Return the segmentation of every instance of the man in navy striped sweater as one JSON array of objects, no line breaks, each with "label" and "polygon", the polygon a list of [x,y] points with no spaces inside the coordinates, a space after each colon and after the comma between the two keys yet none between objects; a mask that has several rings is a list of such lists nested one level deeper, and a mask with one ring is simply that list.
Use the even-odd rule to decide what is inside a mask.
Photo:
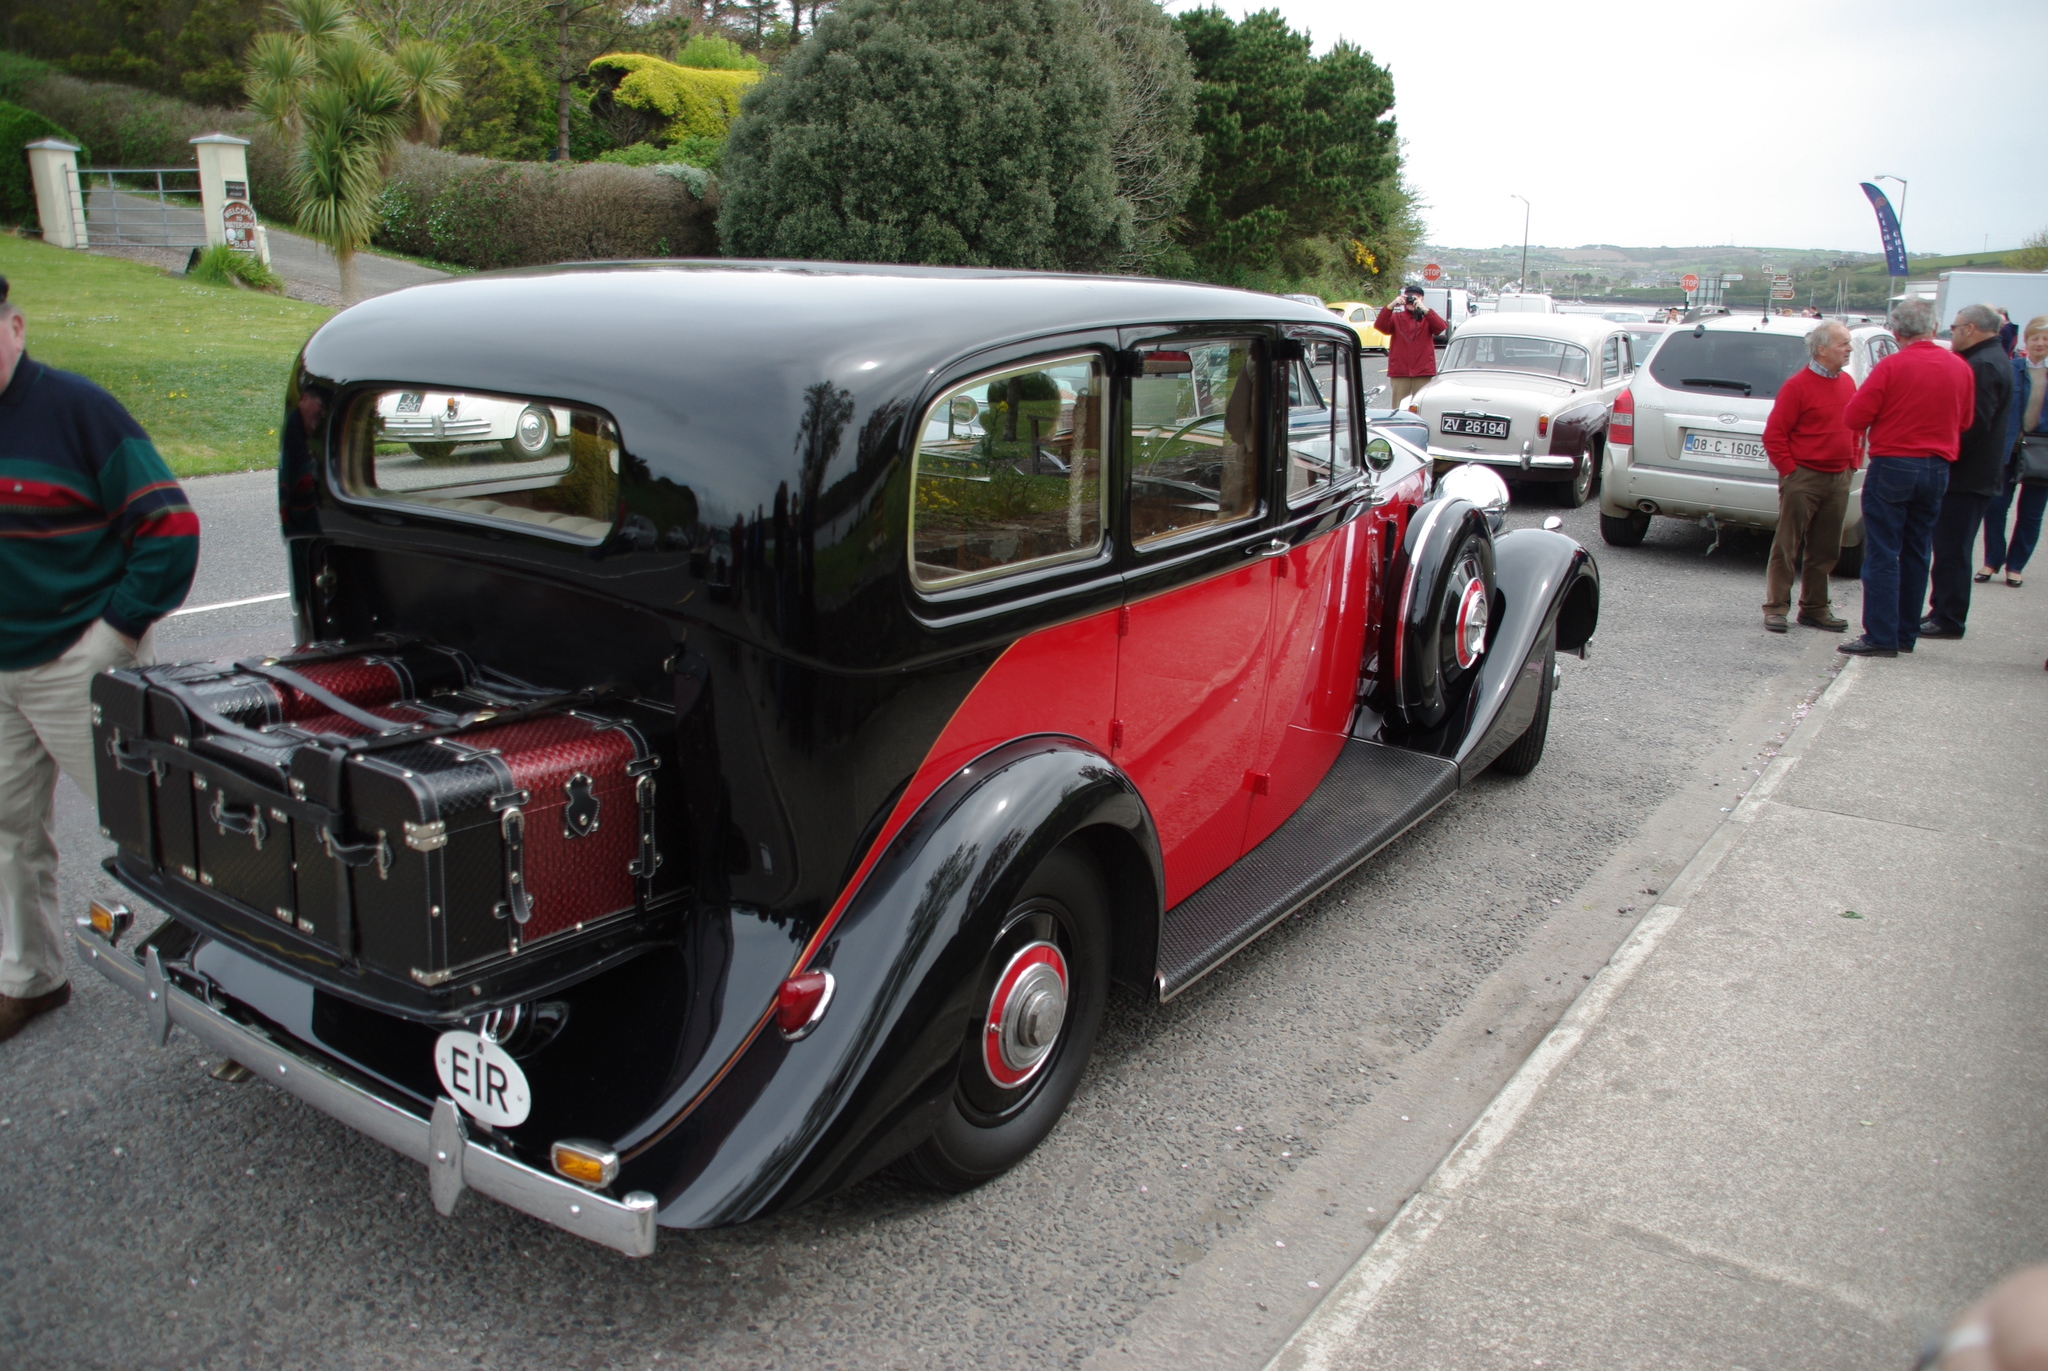
[{"label": "man in navy striped sweater", "polygon": [[25,322],[0,277],[0,1041],[70,998],[58,915],[53,804],[59,769],[96,801],[89,705],[90,678],[100,670],[152,660],[151,627],[183,601],[197,564],[198,519],[147,435],[112,396],[82,377],[51,368],[24,355]]}]

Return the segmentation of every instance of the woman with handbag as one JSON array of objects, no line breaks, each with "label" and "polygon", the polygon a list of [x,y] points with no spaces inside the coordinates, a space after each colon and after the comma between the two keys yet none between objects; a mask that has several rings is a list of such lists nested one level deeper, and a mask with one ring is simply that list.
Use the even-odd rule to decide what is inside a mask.
[{"label": "woman with handbag", "polygon": [[[1984,527],[1984,562],[1974,579],[1980,584],[2003,572],[2007,586],[2021,586],[2022,573],[2038,541],[2048,500],[2048,314],[2032,318],[2024,329],[2024,349],[2013,356],[2014,381],[2010,451],[2004,491],[1987,508]],[[2006,520],[2017,495],[2018,515],[2008,537]]]}]

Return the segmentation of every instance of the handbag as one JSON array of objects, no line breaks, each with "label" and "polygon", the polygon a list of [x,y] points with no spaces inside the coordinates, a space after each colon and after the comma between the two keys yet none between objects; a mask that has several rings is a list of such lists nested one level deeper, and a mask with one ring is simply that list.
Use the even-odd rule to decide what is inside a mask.
[{"label": "handbag", "polygon": [[2019,483],[2030,486],[2048,485],[2048,434],[2028,434],[2021,437],[2017,454],[2015,478]]}]

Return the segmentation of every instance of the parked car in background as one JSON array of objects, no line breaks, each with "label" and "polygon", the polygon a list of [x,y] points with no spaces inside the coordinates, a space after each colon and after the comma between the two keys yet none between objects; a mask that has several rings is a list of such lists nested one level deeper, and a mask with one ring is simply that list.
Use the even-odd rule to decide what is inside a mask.
[{"label": "parked car in background", "polygon": [[381,397],[377,408],[378,438],[407,444],[416,455],[429,460],[445,459],[475,445],[492,444],[514,460],[535,460],[548,456],[569,429],[569,410],[558,406],[441,391],[393,391]]},{"label": "parked car in background", "polygon": [[[789,1210],[892,1166],[931,1188],[962,1192],[1022,1163],[1059,1120],[1084,1073],[1114,982],[1156,1002],[1174,998],[1486,772],[1526,774],[1544,752],[1560,653],[1583,651],[1598,622],[1598,574],[1587,548],[1551,529],[1500,530],[1503,483],[1468,466],[1433,484],[1426,456],[1367,424],[1355,331],[1321,307],[1187,282],[915,267],[712,261],[565,266],[459,277],[369,299],[321,325],[291,371],[278,484],[299,649],[227,662],[146,665],[94,679],[98,791],[112,877],[170,917],[128,947],[131,913],[101,904],[73,933],[82,957],[133,999],[158,1044],[174,1029],[422,1165],[441,1214],[471,1189],[626,1254],[652,1253],[658,1228],[722,1227]],[[468,464],[423,489],[384,420],[404,395],[570,412],[558,462]]]},{"label": "parked car in background", "polygon": [[1510,313],[1527,313],[1548,314],[1557,312],[1553,297],[1547,294],[1533,293],[1502,293],[1494,298],[1494,312],[1505,314]]},{"label": "parked car in background", "polygon": [[1629,334],[1635,363],[1638,368],[1646,363],[1658,341],[1677,325],[1655,321],[1638,322],[1633,321],[1618,321],[1623,323]]},{"label": "parked car in background", "polygon": [[1597,478],[1607,438],[1609,407],[1636,368],[1628,326],[1584,315],[1508,313],[1474,318],[1443,354],[1437,376],[1410,402],[1428,426],[1430,455],[1439,463],[1478,462],[1495,468],[1510,481],[1550,485],[1566,508],[1583,505]]},{"label": "parked car in background", "polygon": [[1433,310],[1446,321],[1447,329],[1434,340],[1439,349],[1447,346],[1467,320],[1475,313],[1469,292],[1462,288],[1425,285],[1423,299],[1425,308]]},{"label": "parked car in background", "polygon": [[[1655,516],[1775,531],[1778,512],[1777,477],[1763,450],[1762,435],[1780,384],[1809,361],[1804,338],[1818,320],[1719,313],[1668,330],[1613,407],[1601,484],[1600,517],[1603,539],[1612,546],[1635,546],[1643,540]],[[1867,323],[1850,326],[1853,347],[1848,371],[1860,385],[1876,362],[1898,349],[1887,327]],[[1836,574],[1850,577],[1860,573],[1863,545],[1860,497],[1864,472],[1854,472]]]},{"label": "parked car in background", "polygon": [[1361,347],[1365,350],[1385,354],[1390,339],[1373,325],[1380,307],[1357,301],[1341,301],[1328,304],[1327,308],[1350,325],[1357,333]]}]

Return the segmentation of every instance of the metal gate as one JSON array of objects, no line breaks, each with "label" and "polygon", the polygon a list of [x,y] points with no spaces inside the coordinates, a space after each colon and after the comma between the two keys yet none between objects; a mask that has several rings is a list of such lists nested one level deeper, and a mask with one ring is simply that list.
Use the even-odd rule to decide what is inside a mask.
[{"label": "metal gate", "polygon": [[86,239],[94,246],[205,246],[207,242],[197,167],[173,168],[79,168],[75,173],[85,214]]}]

